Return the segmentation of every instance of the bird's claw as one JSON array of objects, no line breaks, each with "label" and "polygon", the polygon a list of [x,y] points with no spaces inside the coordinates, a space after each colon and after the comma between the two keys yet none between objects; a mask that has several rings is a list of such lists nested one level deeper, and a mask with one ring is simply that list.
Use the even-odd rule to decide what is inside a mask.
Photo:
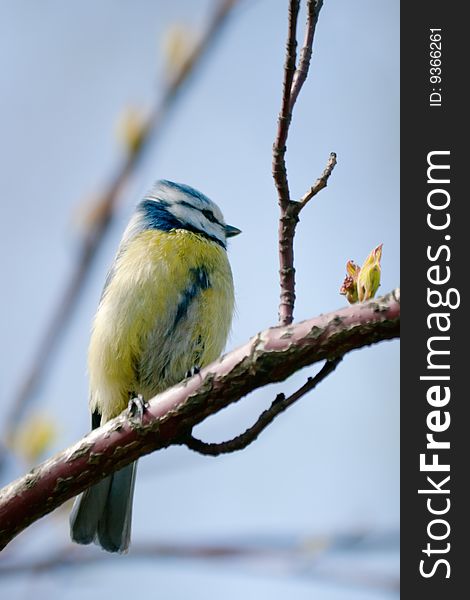
[{"label": "bird's claw", "polygon": [[199,373],[201,369],[200,366],[196,365],[195,364],[186,374],[186,378],[190,378]]},{"label": "bird's claw", "polygon": [[128,405],[127,411],[128,417],[132,420],[142,423],[144,413],[148,405],[144,400],[142,395],[138,394],[137,396],[130,398]]}]

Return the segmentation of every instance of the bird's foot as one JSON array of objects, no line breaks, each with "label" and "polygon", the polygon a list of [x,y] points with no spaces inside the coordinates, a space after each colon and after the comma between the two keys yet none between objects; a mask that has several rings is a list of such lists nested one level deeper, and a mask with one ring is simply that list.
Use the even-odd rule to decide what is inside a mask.
[{"label": "bird's foot", "polygon": [[197,374],[199,374],[201,367],[197,365],[194,365],[186,374],[186,378],[190,378]]},{"label": "bird's foot", "polygon": [[128,404],[127,413],[128,417],[132,420],[142,423],[144,413],[148,405],[141,394],[136,395],[138,396],[131,397]]}]

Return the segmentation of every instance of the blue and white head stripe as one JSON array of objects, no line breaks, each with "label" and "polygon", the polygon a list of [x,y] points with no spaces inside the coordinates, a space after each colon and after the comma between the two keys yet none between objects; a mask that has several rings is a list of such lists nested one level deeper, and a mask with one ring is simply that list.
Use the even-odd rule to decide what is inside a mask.
[{"label": "blue and white head stripe", "polygon": [[194,188],[185,184],[176,183],[168,180],[158,180],[145,197],[159,201],[172,203],[184,201],[184,197],[190,197],[197,200],[201,203],[210,206],[214,204],[209,198]]},{"label": "blue and white head stripe", "polygon": [[140,232],[147,229],[157,229],[163,231],[170,231],[176,229],[182,229],[201,234],[225,248],[227,235],[225,222],[219,207],[206,196],[188,185],[175,183],[165,180],[161,180],[156,182],[149,192],[136,207],[136,212],[129,225],[124,238],[127,241]]},{"label": "blue and white head stripe", "polygon": [[227,237],[231,237],[241,232],[238,228],[226,225],[222,213],[217,205],[206,196],[188,185],[171,182],[167,180],[161,180],[156,182],[137,207],[125,231],[118,252],[118,256],[124,251],[128,243],[141,232],[150,229],[165,231],[182,229],[202,235],[216,243],[225,249]]},{"label": "blue and white head stripe", "polygon": [[137,205],[137,213],[140,219],[141,228],[142,230],[151,229],[155,229],[163,231],[169,231],[175,229],[182,228],[182,223],[168,210],[169,205],[164,202],[158,201],[158,202],[149,198],[146,198]]}]

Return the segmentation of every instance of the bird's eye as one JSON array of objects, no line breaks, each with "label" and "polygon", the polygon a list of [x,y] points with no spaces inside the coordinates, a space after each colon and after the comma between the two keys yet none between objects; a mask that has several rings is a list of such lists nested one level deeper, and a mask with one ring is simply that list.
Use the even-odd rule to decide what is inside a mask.
[{"label": "bird's eye", "polygon": [[202,214],[211,222],[216,223],[218,223],[217,219],[214,216],[212,212],[212,211],[205,209],[206,210],[202,210]]}]

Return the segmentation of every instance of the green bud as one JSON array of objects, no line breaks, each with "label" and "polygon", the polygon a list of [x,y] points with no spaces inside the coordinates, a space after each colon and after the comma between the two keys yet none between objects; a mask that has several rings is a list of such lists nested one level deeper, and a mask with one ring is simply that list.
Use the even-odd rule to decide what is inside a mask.
[{"label": "green bud", "polygon": [[382,255],[382,248],[383,244],[381,244],[372,250],[362,266],[359,273],[357,281],[357,286],[358,300],[361,302],[370,299],[374,297],[380,285],[381,273],[381,267],[380,262]]}]

